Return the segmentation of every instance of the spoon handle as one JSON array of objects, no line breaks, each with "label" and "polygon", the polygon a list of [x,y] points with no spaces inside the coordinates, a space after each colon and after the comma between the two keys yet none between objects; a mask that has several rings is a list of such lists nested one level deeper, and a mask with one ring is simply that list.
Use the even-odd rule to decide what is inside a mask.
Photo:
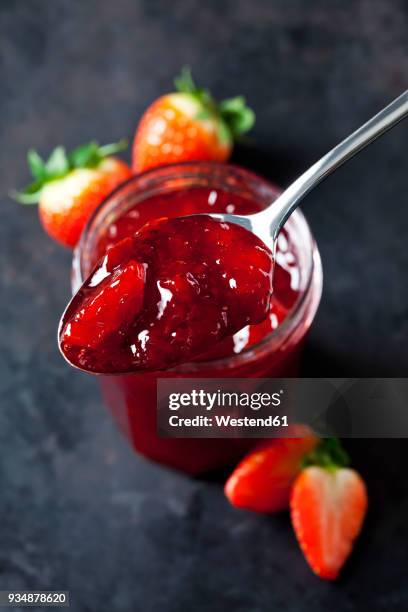
[{"label": "spoon handle", "polygon": [[[317,185],[337,168],[408,115],[408,89],[401,95],[325,155],[297,179],[268,209],[271,235],[275,238],[287,219],[305,196]],[[263,215],[263,223],[265,223],[265,210],[258,215]]]}]

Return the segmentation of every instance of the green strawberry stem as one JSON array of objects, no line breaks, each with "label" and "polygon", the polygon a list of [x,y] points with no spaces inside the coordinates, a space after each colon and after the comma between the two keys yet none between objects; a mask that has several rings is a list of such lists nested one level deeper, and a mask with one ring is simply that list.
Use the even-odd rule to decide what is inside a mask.
[{"label": "green strawberry stem", "polygon": [[311,466],[319,466],[329,470],[335,470],[339,468],[348,466],[350,463],[350,459],[347,452],[344,449],[339,439],[334,437],[322,439],[314,450],[309,453],[303,458],[302,463],[303,468]]},{"label": "green strawberry stem", "polygon": [[214,119],[217,123],[220,140],[227,141],[235,140],[252,128],[255,122],[255,114],[253,110],[247,106],[244,96],[239,96],[219,102],[215,100],[208,89],[197,87],[192,77],[191,71],[189,67],[183,67],[180,76],[177,77],[174,82],[177,91],[193,96],[200,104],[202,108],[196,118],[199,120]]},{"label": "green strawberry stem", "polygon": [[21,192],[14,191],[10,194],[13,199],[23,204],[33,204],[38,203],[41,196],[42,189],[48,183],[63,178],[69,174],[72,170],[80,168],[96,168],[104,158],[119,152],[127,148],[128,144],[127,139],[121,139],[120,141],[102,146],[99,145],[95,140],[75,148],[71,153],[67,154],[65,148],[61,146],[56,147],[45,162],[35,150],[29,150],[27,156],[27,161],[34,181],[30,184]]}]

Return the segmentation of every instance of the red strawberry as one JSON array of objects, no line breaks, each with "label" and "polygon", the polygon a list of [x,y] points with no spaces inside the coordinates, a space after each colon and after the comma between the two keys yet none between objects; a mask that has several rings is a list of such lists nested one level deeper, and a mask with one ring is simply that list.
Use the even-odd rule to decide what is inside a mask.
[{"label": "red strawberry", "polygon": [[340,570],[351,552],[354,541],[360,532],[367,509],[367,494],[364,482],[355,470],[324,461],[325,467],[313,465],[304,469],[295,481],[291,496],[291,519],[298,540],[306,559],[314,572],[322,578],[331,580],[337,578]]},{"label": "red strawberry", "polygon": [[63,147],[57,147],[45,163],[35,151],[28,152],[28,162],[35,181],[21,193],[12,193],[16,200],[24,204],[38,203],[40,220],[48,234],[63,245],[71,247],[75,246],[85,225],[91,214],[112,190],[131,176],[131,170],[127,164],[111,155],[127,146],[123,140],[117,143],[100,147],[94,142],[79,147],[67,155]]},{"label": "red strawberry", "polygon": [[319,439],[305,426],[298,425],[293,427],[293,435],[303,437],[287,438],[279,438],[263,442],[245,457],[231,475],[225,486],[225,493],[231,504],[237,507],[260,512],[274,512],[282,510],[288,507],[291,486],[301,467],[302,458],[316,447]]},{"label": "red strawberry", "polygon": [[141,172],[150,168],[178,162],[202,160],[223,162],[228,159],[231,153],[234,139],[247,131],[253,126],[255,118],[253,111],[245,105],[245,100],[242,96],[226,100],[217,105],[208,90],[196,87],[192,79],[190,71],[185,68],[179,78],[175,80],[177,92],[167,94],[159,98],[147,109],[139,124],[134,138],[132,167],[135,172]]}]

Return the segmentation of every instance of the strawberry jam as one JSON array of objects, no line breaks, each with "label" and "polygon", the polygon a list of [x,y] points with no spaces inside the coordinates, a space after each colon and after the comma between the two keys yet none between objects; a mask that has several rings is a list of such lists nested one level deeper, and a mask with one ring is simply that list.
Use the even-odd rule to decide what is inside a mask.
[{"label": "strawberry jam", "polygon": [[140,370],[161,370],[190,360],[220,341],[234,334],[247,325],[259,323],[268,315],[272,290],[273,253],[254,234],[235,224],[222,222],[204,214],[174,218],[163,218],[149,222],[136,234],[123,239],[108,249],[72,301],[65,315],[61,335],[61,348],[71,363],[92,372],[105,373],[122,373]]},{"label": "strawberry jam", "polygon": [[[166,369],[165,362],[168,357],[162,354],[153,357],[164,369],[153,371],[149,369],[131,373],[99,376],[105,402],[118,425],[138,453],[169,466],[195,474],[236,462],[255,442],[250,439],[181,439],[159,437],[157,433],[157,378],[289,377],[298,375],[298,363],[303,339],[312,321],[320,299],[322,277],[320,259],[313,238],[301,212],[295,211],[278,238],[273,277],[273,291],[265,318],[251,319],[248,325],[244,320],[240,329],[229,328],[226,337],[217,336],[217,342],[201,343],[202,327],[208,323],[205,316],[194,331],[197,335],[194,351],[179,365]],[[109,248],[118,245],[118,253],[124,248],[117,243],[130,238],[125,244],[133,244],[133,236],[147,223],[164,217],[171,218],[204,213],[222,212],[248,214],[260,211],[277,197],[278,190],[261,178],[240,168],[222,164],[200,162],[163,167],[135,177],[112,194],[96,213],[84,233],[74,256],[73,285],[76,293],[97,266],[101,271],[87,295],[82,294],[81,299],[89,299],[82,323],[79,316],[77,330],[71,329],[71,358],[80,359],[78,347],[84,346],[82,354],[93,360],[98,354],[107,365],[108,356],[102,356],[102,348],[114,340],[111,330],[123,328],[124,347],[141,321],[141,311],[144,307],[147,275],[143,277],[140,258],[130,250],[127,255],[119,258],[119,265],[113,262],[114,251],[107,252]],[[248,271],[241,249],[235,246],[232,260],[226,259],[227,274],[238,273],[231,266]],[[171,305],[152,283],[153,303],[156,316],[160,311],[157,303]],[[195,287],[188,284],[186,268],[181,284],[190,298]],[[80,309],[75,307],[66,313],[65,323]],[[120,301],[114,291],[120,291],[129,297]],[[232,277],[237,281],[237,289],[245,287],[237,276]],[[111,269],[103,271],[104,256]],[[103,317],[107,325],[98,326],[99,316]],[[111,299],[117,305],[116,309],[107,307]],[[180,238],[178,231],[173,233],[173,240]],[[159,331],[157,315],[153,327]],[[128,295],[128,286],[133,287],[132,296]],[[173,252],[169,261],[178,261]],[[169,280],[176,280],[169,269]],[[156,247],[159,252],[162,244],[157,242]],[[133,289],[141,283],[140,291]],[[245,303],[245,291],[241,297]]]}]

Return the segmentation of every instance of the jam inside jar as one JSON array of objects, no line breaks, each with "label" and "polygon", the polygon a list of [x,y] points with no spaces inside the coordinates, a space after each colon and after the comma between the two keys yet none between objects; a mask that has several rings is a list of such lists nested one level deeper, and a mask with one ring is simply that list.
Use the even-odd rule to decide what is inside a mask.
[{"label": "jam inside jar", "polygon": [[[322,271],[318,250],[302,213],[298,209],[288,221],[278,239],[273,284],[273,295],[269,316],[260,324],[247,327],[216,345],[193,361],[164,371],[99,376],[105,401],[114,418],[135,449],[146,457],[192,474],[196,474],[215,469],[236,461],[254,444],[254,439],[179,439],[159,438],[156,432],[156,384],[158,378],[292,377],[297,375],[302,342],[317,310],[322,288]],[[73,290],[77,290],[96,262],[111,245],[135,232],[148,221],[162,217],[182,216],[195,213],[222,212],[244,214],[256,212],[269,205],[279,194],[279,190],[263,179],[241,168],[223,164],[198,162],[168,166],[150,171],[133,178],[113,192],[94,214],[84,231],[74,255],[72,280]]]}]

